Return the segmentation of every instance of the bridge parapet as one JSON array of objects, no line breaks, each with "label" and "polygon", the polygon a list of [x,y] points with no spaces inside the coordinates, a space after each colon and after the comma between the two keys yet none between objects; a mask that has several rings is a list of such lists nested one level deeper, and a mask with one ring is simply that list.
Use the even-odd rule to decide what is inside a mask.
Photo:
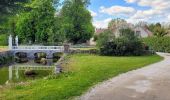
[{"label": "bridge parapet", "polygon": [[51,51],[52,50],[60,52],[64,52],[64,46],[12,46],[12,50],[14,51],[27,50],[44,50],[42,51],[46,50],[50,50]]}]

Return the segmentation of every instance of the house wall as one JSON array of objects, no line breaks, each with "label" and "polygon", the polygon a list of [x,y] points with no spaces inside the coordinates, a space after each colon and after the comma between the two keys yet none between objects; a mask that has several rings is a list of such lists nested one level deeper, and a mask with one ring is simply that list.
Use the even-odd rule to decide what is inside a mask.
[{"label": "house wall", "polygon": [[140,31],[139,36],[143,38],[150,36],[149,35],[148,31],[141,27],[139,27],[135,29],[136,34],[139,30],[139,33]]}]

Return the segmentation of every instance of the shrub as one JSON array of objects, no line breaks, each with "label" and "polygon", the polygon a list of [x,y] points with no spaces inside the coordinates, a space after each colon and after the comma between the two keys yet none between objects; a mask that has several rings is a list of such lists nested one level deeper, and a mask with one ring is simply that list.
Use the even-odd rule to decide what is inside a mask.
[{"label": "shrub", "polygon": [[109,30],[106,30],[98,36],[97,37],[97,46],[100,47],[105,44],[105,43],[114,39],[114,37],[113,33]]},{"label": "shrub", "polygon": [[150,47],[152,49],[157,52],[169,52],[170,54],[170,37],[166,36],[168,37],[151,37],[145,38],[143,39],[144,43]]},{"label": "shrub", "polygon": [[117,39],[112,40],[114,41],[108,42],[100,48],[100,52],[102,55],[115,56],[124,56],[137,55],[135,56],[139,55],[142,55],[144,52],[144,47],[141,41],[137,40],[130,40],[126,38],[115,38]]},{"label": "shrub", "polygon": [[[121,32],[119,37],[118,38],[114,38],[110,39],[110,37],[111,36],[107,36],[111,34],[106,34],[108,35],[104,37],[109,37],[109,38],[105,38],[105,40],[101,40],[104,42],[100,43],[99,48],[100,50],[100,54],[110,56],[129,56],[134,55],[136,56],[144,54],[145,49],[144,45],[137,37],[134,32],[130,29],[121,29],[120,32]],[[100,39],[99,41],[101,41]]]}]

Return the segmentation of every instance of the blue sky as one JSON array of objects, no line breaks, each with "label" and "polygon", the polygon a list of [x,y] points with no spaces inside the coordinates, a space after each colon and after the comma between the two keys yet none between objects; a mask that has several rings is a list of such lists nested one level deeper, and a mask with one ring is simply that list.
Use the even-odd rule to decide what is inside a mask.
[{"label": "blue sky", "polygon": [[136,23],[140,21],[153,22],[159,22],[170,21],[170,13],[169,15],[170,9],[170,0],[91,0],[91,4],[88,8],[91,13],[93,17],[93,25],[99,28],[106,28],[108,23],[111,19],[117,18],[121,18],[125,19],[129,22],[132,23]]}]

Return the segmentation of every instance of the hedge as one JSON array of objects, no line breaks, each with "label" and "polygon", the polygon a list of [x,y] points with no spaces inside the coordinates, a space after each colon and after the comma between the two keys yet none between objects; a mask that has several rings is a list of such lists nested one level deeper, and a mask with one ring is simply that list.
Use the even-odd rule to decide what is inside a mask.
[{"label": "hedge", "polygon": [[170,53],[170,37],[166,36],[167,37],[151,37],[145,38],[143,39],[144,43],[150,47],[152,49],[157,52],[166,52]]}]

